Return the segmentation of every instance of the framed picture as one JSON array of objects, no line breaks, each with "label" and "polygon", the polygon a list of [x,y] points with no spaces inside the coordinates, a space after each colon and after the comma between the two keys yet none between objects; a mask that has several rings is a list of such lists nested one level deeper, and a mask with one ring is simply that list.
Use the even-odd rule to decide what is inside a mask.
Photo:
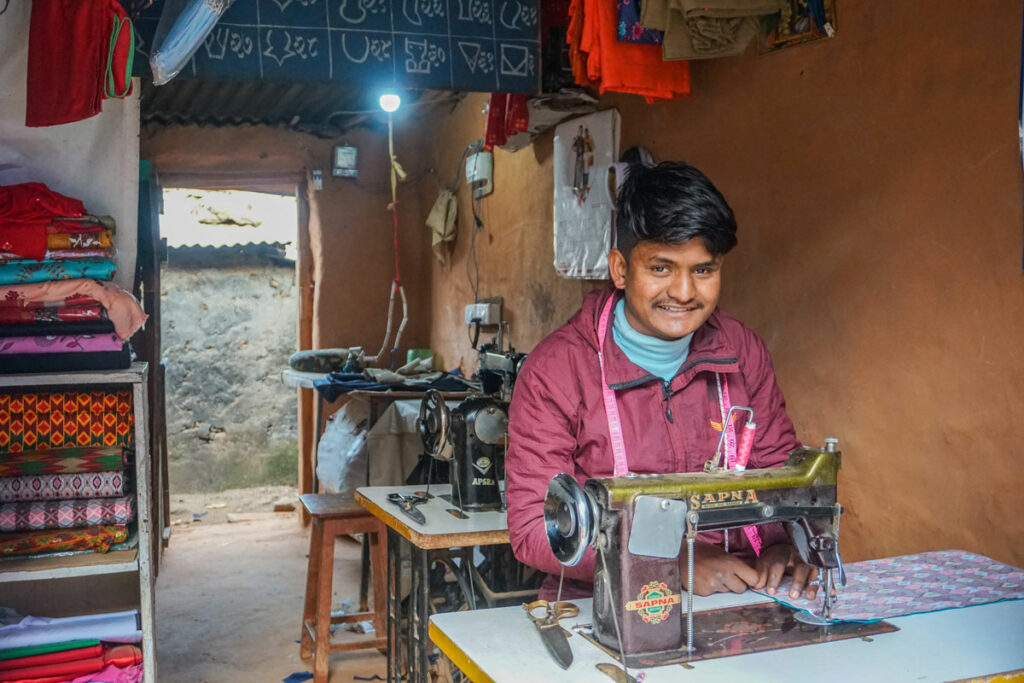
[{"label": "framed picture", "polygon": [[793,46],[834,36],[836,28],[835,0],[783,0],[782,9],[778,14],[769,15],[761,18],[761,35],[759,49],[761,53],[771,52]]}]

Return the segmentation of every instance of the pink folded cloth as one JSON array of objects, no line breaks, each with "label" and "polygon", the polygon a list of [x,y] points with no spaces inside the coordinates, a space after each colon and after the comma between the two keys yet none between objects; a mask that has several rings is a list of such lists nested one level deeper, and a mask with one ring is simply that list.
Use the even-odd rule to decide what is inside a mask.
[{"label": "pink folded cloth", "polygon": [[74,679],[69,683],[137,683],[142,680],[143,674],[143,664],[140,664],[121,668],[111,665],[98,672],[85,675]]},{"label": "pink folded cloth", "polygon": [[0,339],[0,355],[11,354],[28,354],[51,353],[120,351],[124,343],[117,335],[111,334],[101,335],[35,336],[31,337],[9,337]]},{"label": "pink folded cloth", "polygon": [[74,296],[87,296],[103,305],[109,318],[114,324],[115,332],[120,339],[127,340],[144,324],[148,317],[136,299],[128,292],[110,283],[87,279],[72,279],[28,284],[0,286],[0,300],[24,305],[39,302],[47,303],[60,302]]}]

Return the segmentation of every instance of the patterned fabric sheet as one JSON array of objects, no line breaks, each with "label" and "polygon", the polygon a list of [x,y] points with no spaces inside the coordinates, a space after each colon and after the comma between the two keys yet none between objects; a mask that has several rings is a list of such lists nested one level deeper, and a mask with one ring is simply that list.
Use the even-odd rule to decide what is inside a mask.
[{"label": "patterned fabric sheet", "polygon": [[618,27],[617,38],[618,42],[622,42],[646,44],[662,44],[664,35],[663,31],[645,28],[640,22],[642,0],[618,0]]},{"label": "patterned fabric sheet", "polygon": [[127,541],[129,537],[129,530],[127,526],[103,525],[76,529],[44,530],[5,534],[0,534],[0,558],[60,553],[69,555],[73,551],[92,551],[104,553]]},{"label": "patterned fabric sheet", "polygon": [[125,525],[134,519],[134,499],[131,495],[122,497],[5,503],[0,504],[0,530],[5,532],[16,531],[74,528],[108,524]]},{"label": "patterned fabric sheet", "polygon": [[49,336],[9,337],[0,339],[0,354],[27,354],[120,351],[124,343],[114,334],[101,334],[97,335],[71,335]]},{"label": "patterned fabric sheet", "polygon": [[125,476],[120,470],[88,473],[34,475],[10,477],[0,477],[0,502],[86,498],[116,497],[125,494]]},{"label": "patterned fabric sheet", "polygon": [[99,303],[86,304],[63,306],[0,306],[0,324],[20,324],[46,322],[97,321],[105,319],[105,312]]},{"label": "patterned fabric sheet", "polygon": [[88,447],[8,453],[0,456],[0,477],[14,477],[30,475],[59,474],[78,474],[98,472],[116,472],[124,469],[126,461],[125,451],[118,447]]},{"label": "patterned fabric sheet", "polygon": [[31,260],[15,261],[0,265],[0,284],[16,284],[33,283],[57,280],[82,279],[111,280],[117,267],[112,259],[87,258],[68,261],[59,261],[51,260],[35,261]]},{"label": "patterned fabric sheet", "polygon": [[13,394],[0,394],[0,452],[17,452],[80,446],[115,446],[127,448],[132,446],[132,391],[57,392]]},{"label": "patterned fabric sheet", "polygon": [[[872,560],[845,565],[847,585],[838,589],[838,599],[832,610],[832,621],[851,621],[868,622],[910,615],[979,605],[1007,600],[1024,599],[1024,571],[983,556],[960,550],[947,550]],[[793,599],[789,597],[790,577],[785,576],[775,596],[760,593],[799,610],[820,616],[821,598],[811,601],[805,598]]]}]

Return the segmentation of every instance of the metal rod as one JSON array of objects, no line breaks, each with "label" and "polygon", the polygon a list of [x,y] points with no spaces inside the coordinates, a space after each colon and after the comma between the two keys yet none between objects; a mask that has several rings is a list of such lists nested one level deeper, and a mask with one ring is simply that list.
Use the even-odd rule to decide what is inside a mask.
[{"label": "metal rod", "polygon": [[418,593],[416,621],[417,631],[415,635],[417,646],[417,675],[414,680],[424,683],[430,678],[427,668],[428,660],[428,647],[429,637],[427,631],[428,627],[429,579],[429,573],[428,550],[417,549],[418,553],[417,563],[419,564],[420,583],[418,587]]},{"label": "metal rod", "polygon": [[[625,681],[630,680],[623,644],[621,633],[617,617],[617,605],[611,605],[610,608],[612,615],[617,637],[622,667]],[[605,576],[605,580],[610,582],[611,578],[608,572],[604,550],[603,542],[598,549],[598,553],[600,558]]]},{"label": "metal rod", "polygon": [[693,593],[694,571],[694,546],[696,533],[691,529],[687,535],[687,559],[688,563],[687,570],[687,650],[691,654],[693,651]]},{"label": "metal rod", "polygon": [[387,677],[389,683],[394,683],[400,680],[401,673],[399,653],[400,633],[400,559],[398,541],[399,535],[388,527],[387,540],[388,608],[387,638],[388,642]]}]

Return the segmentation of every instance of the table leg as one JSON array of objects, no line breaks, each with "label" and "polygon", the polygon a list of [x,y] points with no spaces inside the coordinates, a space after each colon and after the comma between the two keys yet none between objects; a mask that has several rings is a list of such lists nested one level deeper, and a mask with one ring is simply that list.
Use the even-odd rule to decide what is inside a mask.
[{"label": "table leg", "polygon": [[413,546],[413,565],[414,577],[412,590],[415,597],[414,612],[411,619],[412,627],[411,639],[413,647],[412,656],[415,668],[414,674],[410,679],[416,683],[426,683],[429,679],[428,665],[429,645],[428,623],[429,617],[429,551]]},{"label": "table leg", "polygon": [[[368,595],[370,579],[370,545],[368,536],[364,535],[362,543],[362,548],[359,601],[360,607],[360,611],[367,611],[368,607]],[[369,402],[369,412],[367,426],[367,432],[373,426],[379,417],[378,410],[376,402],[371,399]],[[371,455],[367,445],[366,470],[366,485],[370,486],[370,461]]]},{"label": "table leg", "polygon": [[312,493],[319,493],[319,483],[316,471],[318,462],[318,448],[322,433],[323,399],[317,390],[313,389],[315,400],[314,420],[315,420],[314,440],[312,452]]},{"label": "table leg", "polygon": [[388,584],[387,621],[388,654],[387,671],[387,678],[389,683],[396,683],[402,679],[401,644],[401,555],[400,550],[403,539],[397,532],[388,527],[387,532],[387,562]]}]

